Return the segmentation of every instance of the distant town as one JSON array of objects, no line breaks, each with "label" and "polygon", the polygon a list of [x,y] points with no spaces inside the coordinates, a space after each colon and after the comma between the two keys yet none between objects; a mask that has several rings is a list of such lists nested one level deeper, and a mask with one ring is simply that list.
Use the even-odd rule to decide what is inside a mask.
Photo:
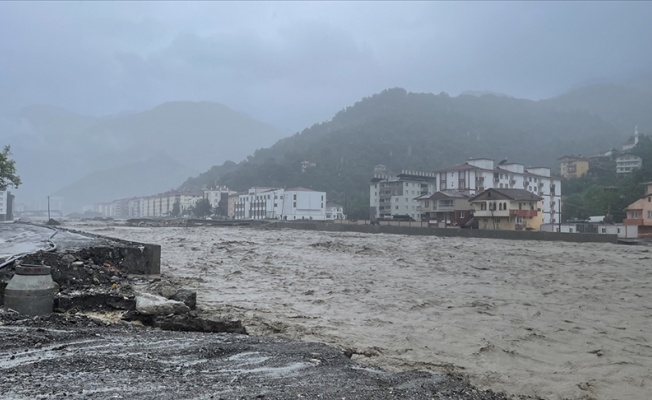
[{"label": "distant town", "polygon": [[[399,173],[390,173],[384,165],[376,165],[369,186],[369,223],[470,229],[614,234],[624,238],[652,237],[652,182],[647,183],[646,195],[625,208],[626,218],[620,223],[610,223],[604,215],[592,216],[586,220],[562,221],[562,180],[571,181],[608,168],[610,160],[615,160],[616,175],[623,176],[641,168],[643,164],[642,158],[632,152],[639,142],[640,135],[636,129],[634,134],[624,145],[615,158],[611,152],[595,156],[567,155],[559,158],[559,175],[555,178],[548,167],[527,167],[523,164],[478,158],[432,172],[404,170]],[[327,192],[298,187],[292,188],[252,187],[245,193],[233,191],[224,186],[196,191],[174,190],[154,195],[122,199],[86,206],[78,217],[97,217],[123,219],[140,218],[166,218],[185,217],[238,220],[321,221],[347,221],[344,206],[327,201]],[[13,195],[7,190],[0,192],[0,220],[13,218]],[[52,210],[62,210],[63,198],[52,198]],[[314,167],[314,163],[305,160],[301,165],[302,170]]]}]

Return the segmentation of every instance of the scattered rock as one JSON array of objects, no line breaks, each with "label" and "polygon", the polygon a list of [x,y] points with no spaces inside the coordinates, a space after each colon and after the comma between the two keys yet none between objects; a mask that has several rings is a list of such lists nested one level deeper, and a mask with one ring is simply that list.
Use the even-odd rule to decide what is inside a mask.
[{"label": "scattered rock", "polygon": [[185,314],[183,315],[176,315],[156,316],[153,322],[153,326],[165,330],[178,331],[216,333],[231,333],[248,334],[240,321],[216,321],[202,318],[192,314]]},{"label": "scattered rock", "polygon": [[147,287],[147,292],[157,294],[168,299],[172,298],[176,295],[179,290],[180,289],[167,281],[162,280],[152,284]]},{"label": "scattered rock", "polygon": [[190,308],[181,301],[171,300],[164,297],[146,293],[141,293],[136,296],[136,309],[140,314],[149,315],[158,315],[181,314],[189,313]]},{"label": "scattered rock", "polygon": [[181,289],[170,299],[174,300],[181,301],[192,310],[196,310],[197,298],[197,294],[195,291],[191,291],[186,289]]}]

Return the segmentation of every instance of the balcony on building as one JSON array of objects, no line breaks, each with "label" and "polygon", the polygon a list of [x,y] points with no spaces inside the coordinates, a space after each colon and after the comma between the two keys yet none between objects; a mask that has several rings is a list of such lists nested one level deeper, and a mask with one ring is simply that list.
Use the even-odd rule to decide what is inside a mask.
[{"label": "balcony on building", "polygon": [[510,210],[509,216],[514,217],[532,218],[537,216],[538,212],[537,210]]},{"label": "balcony on building", "polygon": [[477,217],[509,217],[510,215],[510,210],[489,210],[491,209],[483,210],[477,210],[477,208],[474,212],[474,216]]}]

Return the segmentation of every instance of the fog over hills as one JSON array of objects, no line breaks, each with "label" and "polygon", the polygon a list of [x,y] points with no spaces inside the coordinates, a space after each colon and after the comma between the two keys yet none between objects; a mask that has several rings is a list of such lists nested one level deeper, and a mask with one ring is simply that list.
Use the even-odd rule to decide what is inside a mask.
[{"label": "fog over hills", "polygon": [[[215,167],[184,183],[183,188],[197,188],[217,181],[238,191],[251,186],[301,186],[327,191],[331,199],[362,210],[368,205],[368,183],[375,165],[383,164],[396,173],[405,168],[428,171],[463,162],[472,157],[489,157],[499,160],[504,158],[531,166],[546,166],[557,172],[557,159],[566,154],[595,155],[621,145],[633,132],[636,124],[642,132],[649,132],[652,125],[648,111],[652,108],[652,95],[633,89],[610,85],[596,85],[581,88],[548,100],[536,101],[493,95],[463,95],[452,97],[446,94],[411,93],[399,88],[387,90],[362,100],[336,114],[330,121],[312,126],[265,149],[257,150],[251,157],[237,165],[230,163]],[[314,163],[316,167],[303,171],[300,167],[302,160]]]},{"label": "fog over hills", "polygon": [[[43,208],[48,195],[68,194],[75,198],[65,200],[68,205],[79,205],[82,198],[91,202],[109,201],[125,196],[147,193],[152,194],[175,187],[192,174],[228,160],[240,161],[257,148],[271,145],[283,135],[278,130],[219,104],[207,102],[170,102],[146,111],[102,118],[85,116],[53,106],[32,106],[21,109],[18,113],[3,116],[0,120],[1,137],[5,143],[10,143],[23,184],[16,192],[20,201],[32,208]],[[176,167],[177,174],[166,168],[159,169],[164,181],[153,177],[154,172],[144,166],[151,162],[160,163],[160,154],[165,154],[170,165]],[[105,197],[106,180],[111,172],[121,180],[112,182],[116,197]],[[101,175],[93,173],[104,171]]]},{"label": "fog over hills", "polygon": [[92,172],[74,183],[56,191],[53,195],[64,197],[66,210],[81,210],[85,205],[135,196],[145,196],[176,188],[176,183],[181,182],[198,172],[180,163],[165,153],[159,153],[144,161],[127,164],[111,169]]},{"label": "fog over hills", "polygon": [[[84,205],[127,197],[153,194],[178,187],[195,189],[220,183],[239,191],[255,185],[304,186],[327,191],[334,201],[365,203],[366,185],[375,164],[383,164],[393,171],[410,168],[430,171],[474,157],[488,157],[557,168],[556,159],[567,153],[596,154],[618,146],[638,127],[643,134],[652,128],[652,93],[629,86],[601,83],[575,89],[550,99],[534,101],[481,91],[468,91],[456,98],[446,94],[410,93],[402,89],[390,89],[363,99],[337,113],[330,121],[314,125],[287,138],[277,129],[214,102],[167,102],[150,110],[103,117],[84,116],[58,107],[41,105],[26,107],[1,119],[2,133],[12,148],[24,184],[18,189],[19,201],[31,208],[44,208],[48,194],[65,197],[65,212],[77,211]],[[302,161],[314,162],[316,167],[302,173],[299,166]]]}]

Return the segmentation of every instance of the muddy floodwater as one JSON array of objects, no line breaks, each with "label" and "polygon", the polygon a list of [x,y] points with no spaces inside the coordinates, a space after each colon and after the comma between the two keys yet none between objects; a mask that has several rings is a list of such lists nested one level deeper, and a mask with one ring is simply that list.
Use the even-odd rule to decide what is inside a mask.
[{"label": "muddy floodwater", "polygon": [[496,240],[372,234],[270,230],[245,227],[194,227],[190,228],[105,226],[97,224],[75,226],[79,229],[114,237],[162,245],[162,273],[183,281],[185,286],[198,291],[198,304],[207,313],[241,320],[250,333],[326,343],[353,352],[355,361],[392,370],[424,370],[438,373],[451,372],[467,376],[474,385],[497,391],[546,398],[648,399],[652,386],[652,250],[649,246]]}]

